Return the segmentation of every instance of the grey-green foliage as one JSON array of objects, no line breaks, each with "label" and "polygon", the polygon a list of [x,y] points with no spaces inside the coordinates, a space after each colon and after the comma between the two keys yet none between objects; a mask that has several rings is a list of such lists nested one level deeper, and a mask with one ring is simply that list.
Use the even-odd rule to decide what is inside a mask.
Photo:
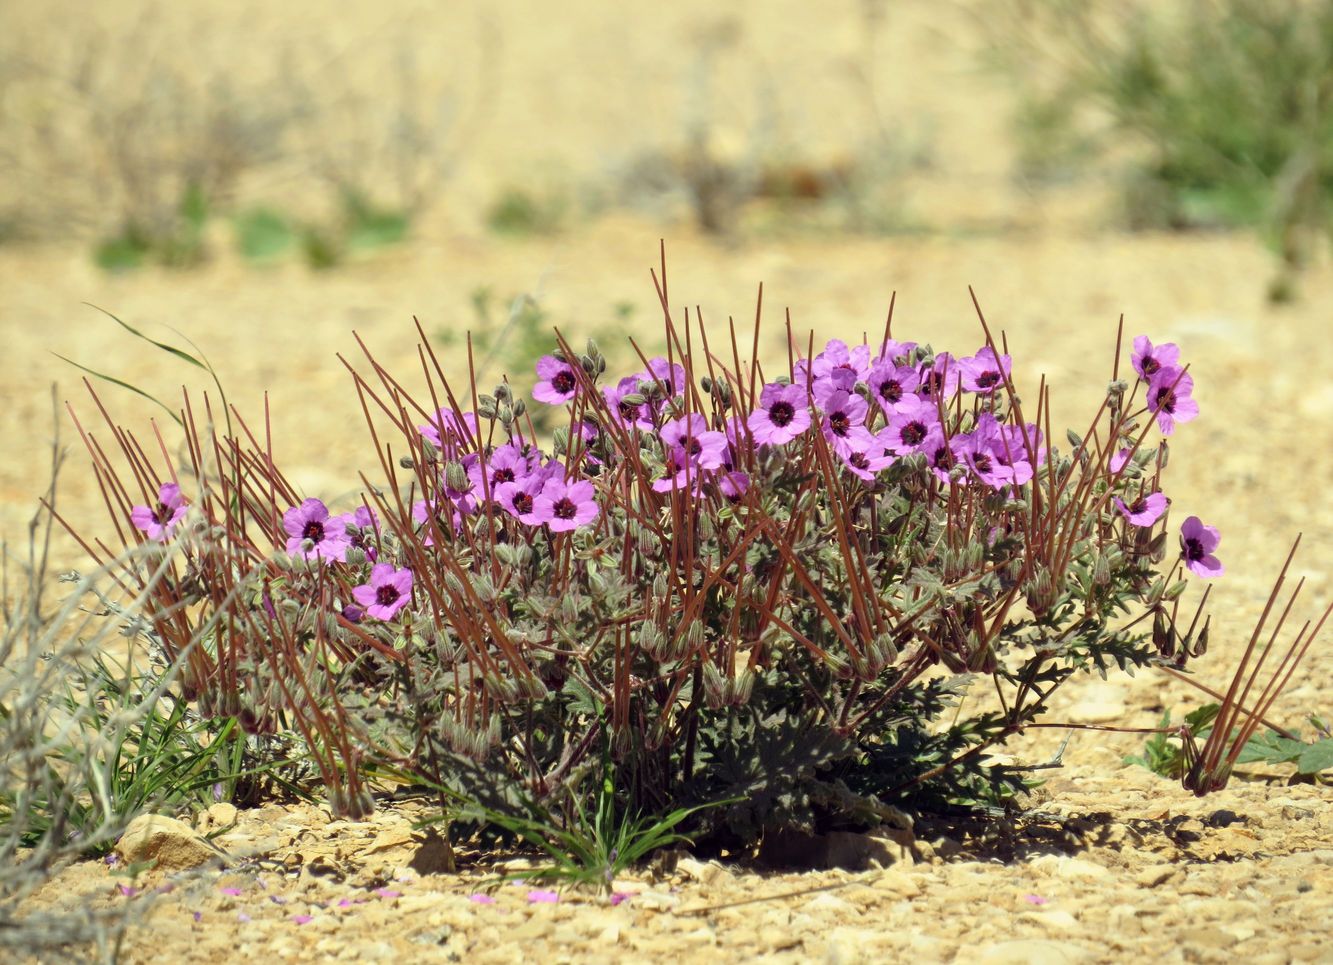
[{"label": "grey-green foliage", "polygon": [[1133,159],[1125,180],[1125,215],[1131,225],[1144,227],[1257,226],[1266,232],[1289,266],[1298,267],[1307,257],[1311,232],[1329,228],[1333,172],[1333,6],[1331,0],[1187,0],[1182,4],[1082,2],[1071,0],[1016,0],[1002,37],[1022,78],[1045,77],[1046,83],[1030,83],[1020,116],[1020,138],[1028,171],[1085,165],[1099,151]]}]

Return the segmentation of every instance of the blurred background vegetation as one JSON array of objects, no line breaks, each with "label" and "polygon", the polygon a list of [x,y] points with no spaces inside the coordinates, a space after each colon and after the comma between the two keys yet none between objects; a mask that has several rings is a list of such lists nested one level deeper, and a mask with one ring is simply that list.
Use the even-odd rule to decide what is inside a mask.
[{"label": "blurred background vegetation", "polygon": [[[410,240],[427,225],[509,239],[556,236],[618,212],[742,242],[776,234],[993,232],[1031,227],[1033,202],[1050,213],[1049,197],[1082,196],[1071,208],[1099,229],[1143,231],[1254,230],[1276,253],[1272,298],[1287,299],[1327,233],[1333,170],[1332,0],[1011,0],[950,4],[936,23],[921,4],[846,0],[811,34],[807,19],[744,3],[721,15],[702,3],[621,20],[593,3],[576,4],[557,19],[539,5],[350,5],[335,18],[313,8],[117,2],[95,7],[58,1],[8,13],[0,53],[0,243],[78,239],[99,266],[115,272],[154,264],[183,270],[226,256],[260,267],[291,260],[324,270]],[[978,28],[961,40],[948,23],[961,11]]]}]

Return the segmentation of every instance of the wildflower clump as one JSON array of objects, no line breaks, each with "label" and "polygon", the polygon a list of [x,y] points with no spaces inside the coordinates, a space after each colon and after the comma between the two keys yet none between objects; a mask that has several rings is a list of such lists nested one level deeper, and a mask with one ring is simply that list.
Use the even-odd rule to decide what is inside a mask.
[{"label": "wildflower clump", "polygon": [[[236,437],[205,438],[186,399],[187,467],[153,465],[127,431],[118,433],[133,474],[120,473],[96,444],[89,447],[110,489],[109,506],[126,508],[142,540],[177,536],[162,552],[167,579],[150,593],[152,630],[166,645],[208,620],[207,645],[181,654],[185,686],[211,713],[234,716],[250,731],[299,730],[343,814],[365,813],[369,773],[432,785],[498,813],[537,804],[547,813],[571,813],[608,753],[617,807],[632,815],[727,801],[692,815],[696,832],[748,843],[769,832],[874,824],[893,806],[997,802],[1025,786],[1021,772],[988,764],[984,753],[1042,716],[1055,689],[1078,674],[1184,662],[1202,649],[1193,631],[1175,630],[1184,570],[1217,576],[1216,531],[1189,518],[1177,557],[1169,554],[1166,435],[1198,413],[1176,347],[1135,340],[1132,384],[1114,367],[1102,405],[1066,451],[1052,444],[1047,386],[1020,396],[1013,357],[982,323],[982,344],[963,356],[892,336],[803,348],[788,324],[785,359],[761,361],[757,330],[746,360],[735,336],[718,346],[698,318],[676,321],[662,283],[664,352],[640,356],[636,371],[615,374],[595,344],[577,353],[563,336],[537,364],[533,404],[555,407],[554,433],[543,438],[511,384],[454,391],[425,343],[426,405],[367,353],[367,371],[351,370],[377,459],[358,503],[340,514],[292,489],[263,440],[242,423]],[[187,505],[163,486],[150,522],[131,494],[181,470],[199,484]]]}]

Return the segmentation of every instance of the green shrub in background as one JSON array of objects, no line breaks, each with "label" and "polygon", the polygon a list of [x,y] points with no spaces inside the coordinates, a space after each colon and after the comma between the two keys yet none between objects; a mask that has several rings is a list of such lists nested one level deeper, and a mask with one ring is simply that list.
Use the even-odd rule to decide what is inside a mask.
[{"label": "green shrub in background", "polygon": [[1308,261],[1317,236],[1329,229],[1333,181],[1333,4],[1330,0],[1184,0],[1180,4],[1014,0],[1002,22],[1007,57],[1028,89],[1019,117],[1022,163],[1028,172],[1047,176],[1081,166],[1094,156],[1129,158],[1123,181],[1124,219],[1133,228],[1253,227],[1259,229],[1281,256],[1281,269],[1269,291],[1274,300],[1292,296],[1294,274]]}]

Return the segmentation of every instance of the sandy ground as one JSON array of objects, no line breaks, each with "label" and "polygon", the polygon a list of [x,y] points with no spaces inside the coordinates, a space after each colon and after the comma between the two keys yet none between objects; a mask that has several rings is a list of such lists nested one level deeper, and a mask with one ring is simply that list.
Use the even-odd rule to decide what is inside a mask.
[{"label": "sandy ground", "polygon": [[[933,163],[910,180],[909,204],[924,233],[875,237],[758,232],[723,244],[676,220],[611,213],[552,238],[505,242],[477,227],[477,199],[533,172],[543,159],[589,176],[625,144],[614,131],[651,143],[685,109],[673,50],[706,18],[703,3],[674,5],[623,29],[585,2],[555,23],[529,5],[497,6],[506,77],[473,154],[450,186],[460,204],[418,226],[414,243],[322,276],[294,264],[259,271],[224,257],[198,272],[99,273],[80,244],[0,247],[0,431],[0,534],[19,541],[50,463],[51,386],[86,419],[94,410],[63,354],[166,397],[208,387],[198,373],[147,350],[83,302],[95,304],[162,338],[183,331],[211,358],[240,412],[255,419],[268,392],[277,454],[310,495],[345,495],[372,461],[354,392],[336,354],[356,356],[355,332],[410,383],[416,360],[413,315],[432,337],[473,323],[472,293],[487,286],[500,301],[528,292],[572,335],[597,334],[609,348],[626,329],[655,338],[655,300],[649,272],[666,237],[673,305],[749,325],[758,283],[765,284],[766,351],[780,351],[782,310],[823,338],[877,331],[896,291],[895,333],[966,354],[981,343],[967,288],[972,285],[991,323],[1006,330],[1021,391],[1045,375],[1055,392],[1055,423],[1082,427],[1105,388],[1117,318],[1124,313],[1127,332],[1181,344],[1203,413],[1174,436],[1168,483],[1176,522],[1193,513],[1221,527],[1227,576],[1213,590],[1214,638],[1199,679],[1223,684],[1293,537],[1305,533],[1295,572],[1309,580],[1308,611],[1333,593],[1333,366],[1328,351],[1333,272],[1324,259],[1306,276],[1301,302],[1274,308],[1262,298],[1271,258],[1249,235],[1129,236],[1104,227],[1101,186],[1034,194],[1011,180],[1002,88],[974,66],[979,40],[971,7],[910,3],[894,9],[877,64],[890,110],[931,130]],[[555,905],[529,905],[520,889],[502,889],[494,906],[469,901],[483,871],[375,883],[358,843],[369,833],[277,807],[242,817],[237,848],[282,859],[302,842],[347,853],[344,875],[315,875],[300,863],[203,879],[160,897],[147,927],[131,936],[126,961],[171,962],[263,953],[281,962],[335,959],[608,961],[721,960],[1126,961],[1329,961],[1332,808],[1326,788],[1244,780],[1203,801],[1119,760],[1141,745],[1133,736],[1080,731],[1035,805],[1047,816],[1008,844],[973,840],[960,828],[920,828],[914,861],[882,872],[771,875],[735,866],[703,877],[668,876],[620,906],[572,895]],[[808,74],[808,83],[780,85],[800,132],[827,157],[855,143],[850,121],[834,110],[864,39],[851,12],[814,25],[805,4],[763,12],[751,3],[736,16],[745,27],[735,61]],[[1154,676],[1075,682],[1051,718],[1142,727],[1199,703],[1185,686]],[[1323,643],[1273,713],[1292,727],[1327,707],[1333,679]],[[108,533],[104,510],[75,447],[59,490],[63,513],[92,532]],[[103,868],[87,865],[68,870],[48,894],[125,901]],[[104,394],[119,420],[144,434],[154,407],[110,388]],[[1046,760],[1063,735],[1048,731],[1018,742],[1014,754]],[[70,540],[56,541],[60,566],[85,565]],[[467,46],[462,29],[430,35]],[[343,26],[376,20],[367,6]],[[455,342],[445,362],[463,372]],[[745,130],[741,107],[729,125]]]}]

